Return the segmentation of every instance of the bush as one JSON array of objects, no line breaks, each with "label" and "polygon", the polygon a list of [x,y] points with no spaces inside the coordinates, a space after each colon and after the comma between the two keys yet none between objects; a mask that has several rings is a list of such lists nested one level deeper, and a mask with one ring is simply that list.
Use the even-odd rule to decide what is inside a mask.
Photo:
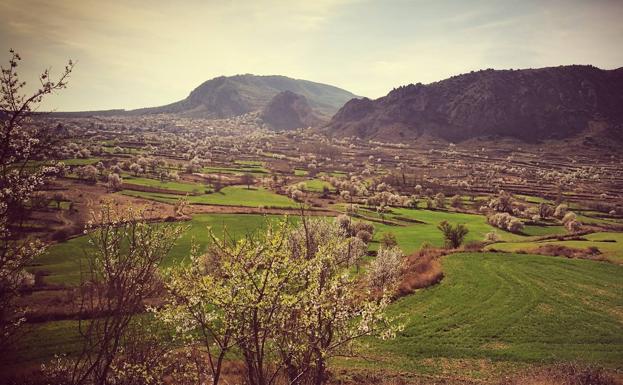
[{"label": "bush", "polygon": [[511,232],[516,233],[520,232],[524,229],[524,225],[522,221],[517,218],[514,218],[509,221],[507,229]]},{"label": "bush", "polygon": [[433,248],[431,245],[423,245],[419,251],[406,258],[404,264],[402,277],[398,286],[397,293],[399,297],[411,294],[416,290],[431,286],[441,281],[444,275],[439,261],[439,257],[446,254],[445,250]]},{"label": "bush", "polygon": [[569,207],[565,204],[559,204],[556,208],[554,212],[553,216],[557,218],[563,218],[567,212],[568,208]]},{"label": "bush", "polygon": [[524,226],[523,222],[507,213],[497,213],[487,218],[488,223],[493,226],[498,228],[512,232],[519,232],[523,230]]},{"label": "bush", "polygon": [[384,233],[381,238],[381,246],[388,249],[392,248],[397,246],[397,242],[396,238],[394,234],[390,232],[386,233]]},{"label": "bush", "polygon": [[494,243],[498,241],[499,241],[499,236],[495,231],[491,231],[485,235],[484,241],[490,243]]},{"label": "bush", "polygon": [[360,230],[356,233],[356,237],[360,239],[365,243],[368,244],[372,239],[372,235],[368,232],[365,230]]},{"label": "bush", "polygon": [[467,228],[464,224],[457,224],[453,226],[446,221],[442,221],[438,226],[438,228],[443,234],[446,243],[446,247],[453,248],[458,248],[462,243],[465,237],[469,232]]},{"label": "bush", "polygon": [[575,220],[571,220],[565,223],[565,227],[568,232],[572,233],[576,233],[580,231],[581,231],[582,227],[581,223],[577,221],[574,219]]}]

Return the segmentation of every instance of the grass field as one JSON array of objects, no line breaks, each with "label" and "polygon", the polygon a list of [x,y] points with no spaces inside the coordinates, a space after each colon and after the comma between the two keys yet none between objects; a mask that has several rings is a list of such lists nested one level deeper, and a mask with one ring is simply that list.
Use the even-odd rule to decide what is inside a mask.
[{"label": "grass field", "polygon": [[201,172],[204,173],[239,174],[249,173],[252,174],[265,174],[269,173],[269,170],[263,167],[250,165],[246,166],[242,165],[242,167],[206,167],[202,168]]},{"label": "grass field", "polygon": [[331,191],[335,191],[335,187],[328,182],[320,179],[312,179],[302,182],[305,186],[305,190],[307,191],[314,192],[322,192],[324,187],[328,188]]},{"label": "grass field", "polygon": [[95,164],[102,160],[102,158],[96,157],[92,157],[94,158],[75,159],[77,158],[66,159],[60,160],[67,166],[81,166]]},{"label": "grass field", "polygon": [[603,255],[615,262],[623,263],[623,233],[605,232],[599,232],[581,236],[587,240],[552,241],[540,242],[520,242],[498,243],[488,246],[487,249],[493,249],[512,252],[521,250],[525,251],[529,251],[543,245],[560,245],[572,248],[585,249],[589,247],[597,247]]},{"label": "grass field", "polygon": [[[289,208],[298,207],[297,203],[289,198],[272,192],[263,188],[255,188],[247,189],[246,186],[229,186],[224,188],[219,193],[214,193],[188,197],[188,202],[192,204],[204,204],[234,206],[259,207],[278,207]],[[142,192],[129,190],[122,190],[121,193],[127,195],[168,203],[175,203],[181,196],[170,194]]]},{"label": "grass field", "polygon": [[[461,365],[460,360],[487,360],[503,362],[544,362],[576,360],[623,368],[623,267],[606,263],[541,256],[490,254],[461,254],[444,257],[443,266],[445,277],[439,285],[404,298],[391,306],[392,315],[404,315],[405,330],[394,340],[381,343],[371,341],[371,354],[386,357],[380,365],[384,367],[390,366],[405,370],[436,371],[452,370],[454,365]],[[426,362],[434,366],[427,369]],[[446,363],[446,367],[434,367]]]},{"label": "grass field", "polygon": [[[418,249],[425,243],[429,243],[434,246],[443,246],[443,237],[437,226],[440,222],[445,220],[453,224],[462,223],[470,230],[466,238],[466,242],[475,241],[482,241],[488,232],[495,231],[502,241],[526,241],[538,236],[566,233],[562,226],[526,226],[523,234],[515,234],[495,228],[487,223],[485,217],[481,215],[432,210],[392,208],[391,213],[385,216],[389,220],[395,220],[403,226],[394,226],[375,223],[375,239],[379,240],[383,233],[392,232],[405,253],[410,253]],[[419,221],[424,223],[401,222],[400,218]],[[367,211],[361,211],[366,215],[374,214]]]},{"label": "grass field", "polygon": [[[541,256],[486,253],[467,253],[448,256],[443,259],[444,279],[440,284],[400,299],[389,307],[390,315],[398,316],[405,329],[392,341],[367,340],[366,354],[379,361],[339,360],[339,365],[415,371],[419,373],[452,375],[461,369],[463,377],[476,378],[487,376],[498,367],[510,368],[527,364],[574,360],[619,368],[623,368],[623,322],[621,316],[623,309],[623,267],[606,263]],[[15,357],[25,362],[48,359],[55,353],[71,352],[76,346],[76,321],[58,321],[26,326],[32,332],[24,341],[22,348]],[[214,224],[218,219],[203,218],[201,225]],[[244,224],[233,218],[238,231],[245,231]]]},{"label": "grass field", "polygon": [[123,175],[123,182],[129,184],[152,187],[162,189],[181,191],[185,192],[194,193],[198,193],[203,194],[208,188],[207,186],[200,184],[188,183],[173,181],[162,181],[154,179],[142,177],[137,177],[129,175]]},{"label": "grass field", "polygon": [[[281,217],[279,216],[248,215],[240,214],[205,214],[203,215],[195,215],[191,221],[181,223],[176,225],[189,227],[176,244],[164,261],[163,266],[172,266],[179,263],[188,255],[193,240],[203,248],[208,244],[207,227],[210,226],[217,235],[222,235],[223,229],[227,229],[228,234],[235,238],[247,234],[255,232],[269,221],[273,221]],[[46,282],[62,284],[77,284],[80,280],[80,264],[90,247],[87,236],[81,236],[62,243],[53,245],[40,257],[35,260],[36,266],[30,269],[32,271],[43,270],[51,274],[46,277]]]}]

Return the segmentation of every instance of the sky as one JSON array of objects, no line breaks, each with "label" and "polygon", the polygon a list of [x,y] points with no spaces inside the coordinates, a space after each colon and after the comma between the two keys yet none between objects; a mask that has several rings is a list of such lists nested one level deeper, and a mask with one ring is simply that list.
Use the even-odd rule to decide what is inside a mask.
[{"label": "sky", "polygon": [[182,99],[199,84],[216,76],[249,73],[264,75],[281,75],[335,85],[362,96],[376,98],[387,94],[392,88],[411,83],[430,83],[454,75],[480,69],[532,68],[572,64],[591,64],[604,69],[623,67],[623,0],[248,0],[138,1],[134,0],[1,0],[0,5],[0,61],[5,68],[11,47],[23,56],[18,74],[33,88],[37,82],[37,76],[45,67],[58,74],[70,57],[76,64],[68,88],[45,100],[40,110],[73,111],[122,108],[127,109],[163,105]]}]

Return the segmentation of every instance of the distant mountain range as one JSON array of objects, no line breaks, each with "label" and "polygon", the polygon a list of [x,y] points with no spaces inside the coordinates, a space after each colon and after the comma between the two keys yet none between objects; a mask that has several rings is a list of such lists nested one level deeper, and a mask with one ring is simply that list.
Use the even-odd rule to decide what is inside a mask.
[{"label": "distant mountain range", "polygon": [[387,96],[374,100],[365,98],[351,100],[340,109],[325,128],[326,133],[337,136],[350,136],[387,141],[409,141],[425,135],[442,138],[451,141],[460,141],[477,137],[512,137],[526,141],[538,141],[546,139],[562,139],[598,129],[598,136],[619,140],[623,140],[623,68],[612,70],[604,70],[591,66],[574,65],[537,69],[515,70],[485,70],[454,76],[448,79],[426,85],[412,84],[392,90]]},{"label": "distant mountain range", "polygon": [[190,117],[211,118],[227,118],[265,109],[275,96],[286,91],[302,96],[318,119],[328,121],[334,113],[349,100],[357,96],[345,90],[329,85],[304,80],[294,79],[283,76],[260,76],[247,74],[227,77],[223,76],[208,80],[192,91],[188,97],[183,100],[162,107],[145,108],[129,111],[130,114],[146,114],[169,113]]}]

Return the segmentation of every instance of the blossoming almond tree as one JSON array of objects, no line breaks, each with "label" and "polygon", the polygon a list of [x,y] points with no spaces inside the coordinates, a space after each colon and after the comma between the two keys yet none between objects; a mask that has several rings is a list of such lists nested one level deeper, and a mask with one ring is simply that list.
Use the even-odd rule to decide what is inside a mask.
[{"label": "blossoming almond tree", "polygon": [[351,249],[351,241],[336,223],[320,220],[303,220],[296,227],[285,221],[271,226],[259,237],[246,237],[236,242],[220,239],[210,233],[213,245],[205,256],[193,258],[191,266],[170,273],[166,281],[170,296],[168,304],[158,312],[160,318],[177,327],[178,331],[191,339],[204,345],[213,385],[222,379],[222,365],[229,352],[238,352],[245,363],[247,382],[252,385],[271,385],[283,380],[293,384],[323,384],[327,378],[327,360],[333,356],[351,353],[352,343],[360,337],[374,335],[391,337],[394,330],[383,313],[387,300],[369,300],[348,270],[353,257],[348,255]]},{"label": "blossoming almond tree", "polygon": [[86,267],[82,273],[80,321],[79,328],[83,343],[82,350],[76,359],[70,361],[66,375],[65,382],[69,384],[94,384],[101,385],[110,383],[110,377],[114,370],[119,375],[119,359],[123,364],[122,351],[122,342],[126,332],[137,314],[145,310],[145,300],[158,294],[160,286],[158,269],[163,259],[169,252],[183,231],[184,227],[172,224],[149,224],[145,219],[141,210],[129,209],[121,212],[110,202],[104,202],[88,224],[85,230],[89,239],[89,247],[86,251]]},{"label": "blossoming almond tree", "polygon": [[17,70],[21,57],[11,49],[8,68],[1,67],[0,82],[0,261],[0,351],[10,345],[9,341],[17,326],[24,320],[13,303],[17,290],[27,276],[24,267],[43,251],[42,244],[35,240],[24,237],[22,231],[29,201],[40,187],[63,168],[62,164],[52,167],[29,168],[30,161],[42,159],[51,149],[50,142],[51,132],[32,124],[31,115],[45,96],[66,87],[69,76],[73,68],[73,64],[70,60],[58,80],[51,80],[49,70],[45,70],[39,77],[40,86],[31,96],[21,94],[26,82],[20,81]]}]

